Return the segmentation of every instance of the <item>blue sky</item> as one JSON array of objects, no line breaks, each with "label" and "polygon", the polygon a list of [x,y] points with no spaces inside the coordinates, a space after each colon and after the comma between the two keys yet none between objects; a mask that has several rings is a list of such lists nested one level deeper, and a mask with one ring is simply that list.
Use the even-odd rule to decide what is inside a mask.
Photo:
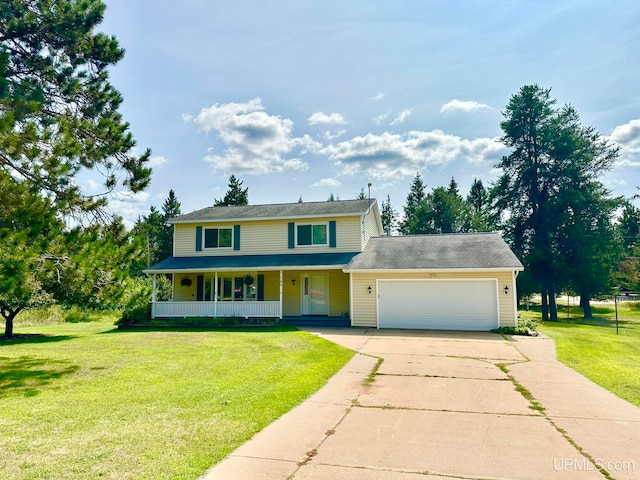
[{"label": "blue sky", "polygon": [[[507,151],[498,141],[502,109],[522,85],[534,83],[550,88],[559,105],[570,103],[578,110],[581,120],[620,145],[623,152],[615,168],[602,178],[615,195],[634,195],[640,180],[640,5],[637,1],[378,1],[235,1],[185,0],[181,2],[108,0],[102,31],[115,35],[126,50],[125,58],[111,70],[111,80],[125,98],[121,110],[142,150],[148,146],[153,152],[154,177],[148,191],[131,197],[124,192],[111,199],[111,209],[130,223],[154,205],[160,206],[170,189],[174,189],[185,213],[211,204],[224,195],[231,173],[243,180],[251,204],[326,200],[332,192],[342,199],[354,198],[370,182],[372,195],[382,200],[389,194],[395,208],[401,211],[413,176],[420,171],[429,189],[448,183],[453,175],[465,196],[475,176],[487,185],[499,175],[494,166]],[[90,181],[85,186],[89,191],[96,186]]]}]

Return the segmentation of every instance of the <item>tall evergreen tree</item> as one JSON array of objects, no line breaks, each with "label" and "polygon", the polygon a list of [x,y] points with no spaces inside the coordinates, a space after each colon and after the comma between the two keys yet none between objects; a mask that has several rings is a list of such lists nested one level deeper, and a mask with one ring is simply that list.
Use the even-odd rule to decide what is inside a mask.
[{"label": "tall evergreen tree", "polygon": [[[467,202],[457,193],[457,188],[451,188],[451,183],[449,188],[439,187],[434,188],[426,197],[419,209],[417,215],[418,221],[415,233],[428,233],[432,234],[449,233],[460,233],[472,231],[473,226],[471,210]],[[452,178],[452,183],[456,182]]]},{"label": "tall evergreen tree", "polygon": [[0,169],[0,203],[3,207],[0,211],[0,314],[5,318],[5,337],[12,338],[14,318],[23,310],[58,303],[64,306],[81,306],[85,308],[114,308],[127,288],[130,260],[140,253],[137,244],[126,241],[123,224],[117,218],[112,224],[70,228],[59,218],[51,200],[43,196],[24,181],[18,181]]},{"label": "tall evergreen tree", "polygon": [[[125,278],[128,262],[123,261],[123,255],[134,255],[135,246],[120,235],[123,231],[121,221],[106,214],[107,194],[122,186],[133,192],[142,191],[150,181],[151,169],[147,167],[150,150],[139,156],[134,154],[135,142],[119,111],[122,97],[109,81],[108,68],[122,59],[124,52],[114,37],[96,31],[103,18],[105,6],[100,0],[11,0],[0,2],[0,190],[6,189],[9,198],[1,203],[0,224],[0,312],[5,317],[7,335],[12,335],[13,318],[23,309],[56,301],[65,304],[104,305],[126,290]],[[101,195],[89,195],[81,189],[80,174],[91,177],[102,176],[104,190]],[[19,211],[8,217],[9,205],[20,206]],[[67,223],[87,226],[69,229]],[[80,222],[67,222],[71,216]]]},{"label": "tall evergreen tree", "polygon": [[386,235],[392,235],[395,229],[397,218],[397,213],[392,207],[389,194],[387,197],[382,203],[381,210],[381,219],[383,227],[383,230]]},{"label": "tall evergreen tree", "polygon": [[512,96],[503,114],[505,118],[501,125],[503,132],[502,142],[513,150],[497,165],[504,172],[494,186],[492,194],[495,210],[508,213],[503,219],[503,225],[510,239],[522,252],[525,265],[539,284],[542,295],[542,308],[543,320],[557,320],[557,309],[555,299],[560,276],[558,270],[562,262],[559,242],[567,212],[572,208],[581,211],[587,207],[575,196],[581,191],[600,192],[600,198],[606,190],[599,188],[598,175],[609,169],[618,152],[591,127],[582,127],[577,112],[570,105],[557,109],[549,91],[534,84],[521,87],[518,93]]},{"label": "tall evergreen tree", "polygon": [[426,197],[425,189],[426,187],[419,172],[418,171],[413,179],[411,184],[409,193],[407,197],[406,202],[403,208],[404,212],[404,217],[399,224],[399,230],[401,234],[406,235],[417,233],[418,225],[418,221],[417,214],[419,209]]},{"label": "tall evergreen tree", "polygon": [[362,200],[367,199],[367,195],[365,190],[364,187],[362,187],[356,198],[358,200]]},{"label": "tall evergreen tree", "polygon": [[458,196],[459,194],[459,188],[457,183],[454,177],[451,178],[451,179],[447,190],[450,194]]},{"label": "tall evergreen tree", "polygon": [[222,199],[214,199],[214,206],[241,206],[249,204],[248,197],[248,188],[242,188],[243,182],[238,179],[232,174],[229,180],[228,186],[229,188],[225,195]]},{"label": "tall evergreen tree", "polygon": [[162,229],[161,236],[159,240],[159,258],[162,259],[169,257],[173,255],[173,226],[167,223],[171,219],[181,215],[181,205],[176,196],[174,190],[171,189],[162,206]]},{"label": "tall evergreen tree", "polygon": [[467,197],[467,200],[473,209],[474,214],[484,214],[489,206],[489,196],[487,190],[480,179],[474,178],[470,191]]},{"label": "tall evergreen tree", "polygon": [[495,223],[490,209],[491,205],[489,193],[480,179],[474,179],[466,200],[471,209],[473,230],[478,232],[487,231],[491,231],[494,223]]},{"label": "tall evergreen tree", "polygon": [[0,147],[0,168],[30,184],[55,200],[55,208],[64,214],[72,214],[79,218],[104,218],[105,196],[90,196],[83,192],[75,179],[78,174],[89,171],[93,173],[104,172],[105,194],[113,191],[119,183],[135,193],[149,184],[151,170],[146,166],[150,155],[149,149],[141,156],[132,155],[135,142],[118,109],[122,101],[121,95],[108,81],[108,68],[122,59],[124,52],[114,37],[96,31],[103,18],[105,6],[100,0],[44,0],[22,1],[2,1],[0,8]]}]

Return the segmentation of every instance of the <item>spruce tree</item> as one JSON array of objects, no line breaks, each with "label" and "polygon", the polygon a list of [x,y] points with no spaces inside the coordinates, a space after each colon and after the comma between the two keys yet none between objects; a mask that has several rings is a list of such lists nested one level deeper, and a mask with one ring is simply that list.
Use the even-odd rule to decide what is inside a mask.
[{"label": "spruce tree", "polygon": [[404,210],[404,217],[399,226],[400,234],[407,235],[417,233],[419,219],[417,217],[418,212],[426,197],[425,190],[426,185],[425,185],[419,172],[418,171],[413,179],[410,188],[403,210]]},{"label": "spruce tree", "polygon": [[241,206],[249,204],[248,197],[248,188],[242,188],[243,182],[238,179],[232,174],[229,179],[228,190],[223,198],[214,200],[214,206]]}]

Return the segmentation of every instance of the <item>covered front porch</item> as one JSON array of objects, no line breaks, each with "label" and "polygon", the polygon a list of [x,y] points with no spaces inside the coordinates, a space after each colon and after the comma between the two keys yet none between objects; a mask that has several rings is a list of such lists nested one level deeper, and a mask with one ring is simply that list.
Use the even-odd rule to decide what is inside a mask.
[{"label": "covered front porch", "polygon": [[[217,257],[172,257],[153,266],[145,272],[153,278],[151,309],[152,318],[216,317],[299,319],[323,318],[344,319],[349,322],[350,313],[349,275],[342,272],[342,268],[355,254],[300,254],[292,255]],[[157,285],[159,276],[168,276],[171,280],[171,290],[169,298],[159,298]]]}]

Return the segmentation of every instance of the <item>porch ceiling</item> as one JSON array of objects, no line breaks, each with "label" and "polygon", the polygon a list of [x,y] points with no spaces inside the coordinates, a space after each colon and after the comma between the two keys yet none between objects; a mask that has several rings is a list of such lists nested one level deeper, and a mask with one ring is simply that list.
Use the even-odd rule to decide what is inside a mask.
[{"label": "porch ceiling", "polygon": [[146,273],[167,273],[193,271],[250,270],[266,270],[317,269],[342,268],[352,260],[360,252],[349,252],[345,253],[292,254],[258,255],[205,256],[183,257],[169,257],[143,271]]}]

